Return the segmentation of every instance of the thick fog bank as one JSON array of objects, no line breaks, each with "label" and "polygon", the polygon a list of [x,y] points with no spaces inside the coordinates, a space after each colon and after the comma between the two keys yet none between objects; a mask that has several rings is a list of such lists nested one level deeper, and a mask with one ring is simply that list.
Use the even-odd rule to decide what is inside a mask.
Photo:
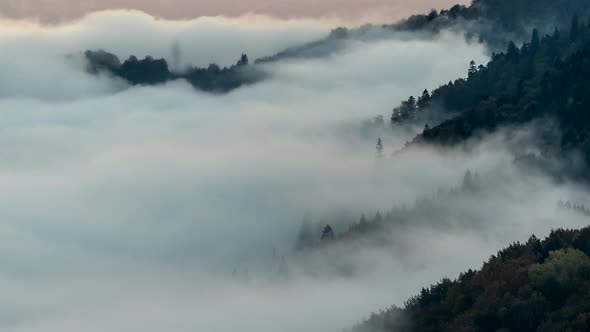
[{"label": "thick fog bank", "polygon": [[[353,221],[362,214],[389,209],[459,184],[468,169],[491,177],[500,172],[508,185],[518,177],[511,153],[493,140],[470,153],[452,153],[424,150],[408,153],[401,159],[391,155],[416,133],[365,129],[363,121],[385,113],[409,95],[466,74],[469,61],[486,62],[484,49],[450,33],[437,40],[392,40],[350,43],[343,52],[328,58],[264,66],[272,78],[222,96],[200,93],[181,80],[154,87],[132,87],[106,76],[93,77],[84,73],[84,65],[64,56],[88,48],[103,48],[124,56],[130,54],[168,56],[172,43],[179,42],[183,62],[201,65],[209,62],[230,63],[243,51],[255,56],[270,54],[292,43],[311,40],[327,31],[325,21],[289,21],[210,18],[178,23],[155,20],[140,13],[118,12],[93,15],[75,23],[49,28],[25,22],[2,21],[0,67],[5,74],[0,76],[0,182],[0,259],[0,289],[5,298],[0,301],[0,325],[4,331],[234,331],[237,325],[242,331],[340,331],[363,318],[366,313],[400,302],[421,286],[477,265],[500,246],[534,232],[548,232],[550,217],[536,223],[557,197],[575,201],[580,190],[566,184],[556,188],[546,177],[522,179],[522,189],[490,187],[489,202],[461,201],[487,224],[443,229],[433,220],[425,220],[392,238],[403,239],[406,252],[366,246],[349,259],[366,272],[349,275],[307,274],[291,254],[302,217],[308,212],[316,221],[337,216]],[[381,135],[385,148],[385,158],[376,159],[375,144]],[[485,214],[505,209],[498,227]],[[527,217],[526,211],[543,201],[543,209]],[[337,251],[317,253],[319,261],[341,253]],[[507,191],[514,200],[496,196]]]}]

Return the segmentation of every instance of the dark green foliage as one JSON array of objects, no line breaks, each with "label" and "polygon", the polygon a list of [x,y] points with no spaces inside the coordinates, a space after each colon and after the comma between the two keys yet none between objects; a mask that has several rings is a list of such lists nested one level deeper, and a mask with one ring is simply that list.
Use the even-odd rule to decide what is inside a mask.
[{"label": "dark green foliage", "polygon": [[[549,237],[542,241],[533,236],[524,244],[516,243],[503,250],[486,262],[480,271],[469,271],[453,281],[446,279],[427,289],[423,289],[420,294],[406,302],[403,308],[395,308],[373,315],[369,319],[352,330],[360,332],[488,331],[590,331],[590,258],[587,253],[577,248],[588,248],[590,244],[590,227],[579,230],[554,230]],[[538,254],[541,249],[548,250],[546,258]]]},{"label": "dark green foliage", "polygon": [[506,38],[510,35],[521,38],[530,33],[529,26],[540,26],[551,29],[555,27],[567,28],[571,18],[575,14],[586,16],[590,14],[590,7],[586,0],[562,0],[558,1],[550,0],[474,0],[470,6],[456,5],[447,10],[433,11],[427,14],[413,16],[389,27],[399,30],[425,31],[439,32],[444,29],[456,27],[463,29],[469,38],[476,38],[484,42],[493,49],[505,47],[508,41]]},{"label": "dark green foliage", "polygon": [[123,79],[134,85],[150,85],[161,84],[171,80],[182,79],[186,80],[197,89],[210,92],[227,92],[246,84],[251,84],[263,79],[264,75],[249,64],[249,60],[246,54],[242,55],[235,66],[221,68],[213,63],[208,68],[191,67],[181,73],[175,73],[170,71],[166,60],[149,57],[139,60],[135,56],[131,56],[121,64],[117,56],[107,52],[101,50],[97,51],[86,51],[85,56],[88,62],[87,68],[90,73],[95,74],[105,71]]},{"label": "dark green foliage", "polygon": [[323,57],[345,49],[347,45],[346,40],[370,40],[376,38],[382,38],[388,32],[419,32],[423,36],[431,36],[447,30],[463,32],[467,39],[482,42],[492,51],[505,49],[511,39],[521,42],[526,40],[530,35],[532,27],[541,27],[542,33],[552,32],[554,28],[566,29],[570,27],[571,17],[576,13],[582,17],[590,16],[590,6],[587,0],[477,0],[470,6],[456,5],[449,9],[439,11],[433,10],[426,14],[414,15],[399,22],[378,27],[367,25],[355,29],[339,28],[335,29],[325,38],[305,44],[289,48],[274,55],[257,59],[255,63],[269,63],[287,59]]},{"label": "dark green foliage", "polygon": [[154,59],[149,56],[139,61],[135,56],[132,56],[127,60],[118,68],[113,72],[133,84],[151,85],[163,83],[172,78],[172,76],[169,70],[167,62],[163,59]]},{"label": "dark green foliage", "polygon": [[555,154],[566,155],[573,151],[580,152],[590,162],[590,80],[590,27],[577,23],[577,19],[572,19],[572,27],[576,27],[574,33],[564,36],[557,31],[552,35],[540,39],[537,31],[533,32],[530,42],[518,49],[514,43],[510,43],[505,53],[494,54],[491,61],[485,66],[477,67],[471,62],[467,79],[460,79],[440,87],[431,93],[427,103],[417,107],[408,100],[394,110],[391,121],[393,125],[410,121],[418,123],[432,122],[427,116],[429,107],[433,105],[445,109],[445,117],[450,119],[426,131],[415,139],[414,143],[426,143],[451,145],[462,142],[480,133],[491,132],[501,126],[525,124],[533,120],[549,117],[555,119],[561,127],[561,136],[552,142]]}]

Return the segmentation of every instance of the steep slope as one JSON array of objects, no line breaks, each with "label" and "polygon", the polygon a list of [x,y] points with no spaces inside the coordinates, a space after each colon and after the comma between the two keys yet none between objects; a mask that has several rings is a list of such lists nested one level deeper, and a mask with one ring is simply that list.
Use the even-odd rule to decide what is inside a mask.
[{"label": "steep slope", "polygon": [[[564,155],[574,151],[581,152],[585,159],[590,161],[590,101],[587,92],[590,87],[590,26],[583,24],[575,16],[569,31],[563,32],[556,30],[553,34],[540,38],[538,32],[534,31],[530,42],[526,43],[519,49],[511,43],[506,52],[493,55],[492,60],[485,66],[477,66],[472,62],[467,78],[454,81],[442,86],[430,93],[426,91],[418,98],[411,97],[393,110],[391,125],[397,126],[409,123],[427,123],[424,132],[413,141],[414,144],[454,145],[482,133],[491,132],[502,126],[522,124],[546,117],[556,120],[562,130],[554,149],[546,153]],[[437,125],[438,119],[448,119]]]},{"label": "steep slope", "polygon": [[367,332],[454,331],[586,331],[590,330],[590,227],[579,230],[554,230],[547,239],[541,240],[533,236],[525,243],[515,243],[500,251],[489,259],[479,271],[468,271],[462,274],[456,280],[444,279],[437,284],[422,290],[420,294],[408,300],[402,308],[394,307],[373,315],[366,321],[353,328],[352,332]]}]

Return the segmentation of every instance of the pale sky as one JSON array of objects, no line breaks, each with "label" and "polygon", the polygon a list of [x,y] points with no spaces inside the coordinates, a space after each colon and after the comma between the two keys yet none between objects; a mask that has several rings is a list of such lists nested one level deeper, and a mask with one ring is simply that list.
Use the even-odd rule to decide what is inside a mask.
[{"label": "pale sky", "polygon": [[170,19],[184,19],[202,16],[213,16],[220,15],[235,16],[250,13],[266,14],[283,18],[292,17],[317,17],[328,16],[357,21],[374,19],[379,20],[398,19],[412,13],[424,12],[432,8],[444,8],[456,3],[468,4],[469,0],[322,0],[0,0],[0,15],[10,18],[35,18],[45,21],[52,22],[78,18],[88,12],[111,9],[134,9],[144,11],[152,15]]}]

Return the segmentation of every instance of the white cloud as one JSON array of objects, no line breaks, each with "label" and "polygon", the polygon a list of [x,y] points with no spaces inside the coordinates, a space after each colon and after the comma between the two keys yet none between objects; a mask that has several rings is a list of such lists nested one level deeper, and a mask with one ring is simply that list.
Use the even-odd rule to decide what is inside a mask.
[{"label": "white cloud", "polygon": [[[374,147],[378,133],[363,133],[360,124],[367,118],[386,113],[403,98],[464,74],[469,60],[486,61],[482,46],[465,44],[462,38],[447,34],[437,41],[397,39],[350,43],[345,51],[326,59],[290,62],[266,67],[273,78],[222,96],[199,93],[183,82],[121,90],[119,84],[106,77],[92,77],[60,56],[80,50],[98,47],[124,54],[166,56],[172,41],[180,40],[186,57],[199,64],[215,60],[226,63],[245,50],[254,56],[271,53],[289,44],[313,39],[327,31],[325,22],[209,19],[177,23],[157,21],[141,14],[115,12],[91,16],[71,25],[50,28],[31,25],[19,29],[10,21],[0,33],[1,62],[0,93],[0,248],[1,325],[5,331],[234,331],[237,325],[243,331],[340,331],[373,310],[402,300],[420,286],[477,264],[498,247],[517,236],[547,230],[547,224],[531,224],[538,214],[523,219],[507,237],[501,228],[482,243],[481,233],[450,229],[446,232],[423,229],[409,230],[406,238],[428,238],[433,251],[415,248],[410,266],[401,256],[386,252],[358,251],[360,265],[371,267],[366,274],[352,279],[295,277],[290,282],[269,281],[265,275],[275,247],[280,255],[288,253],[301,218],[307,210],[317,217],[343,210],[356,219],[362,212],[387,209],[397,202],[410,203],[418,197],[458,183],[467,168],[487,173],[510,167],[511,156],[491,143],[473,154],[421,151],[387,162],[385,169],[375,164]],[[522,205],[508,208],[521,216],[538,199],[548,203],[570,189],[538,190],[553,187],[545,181],[532,181],[537,197],[525,188],[519,194],[533,196]],[[411,136],[393,132],[384,139],[388,153],[401,146]],[[250,282],[231,281],[232,269],[237,268],[242,279],[248,270]],[[467,248],[461,257],[454,248]],[[508,204],[504,199],[489,204]]]}]

